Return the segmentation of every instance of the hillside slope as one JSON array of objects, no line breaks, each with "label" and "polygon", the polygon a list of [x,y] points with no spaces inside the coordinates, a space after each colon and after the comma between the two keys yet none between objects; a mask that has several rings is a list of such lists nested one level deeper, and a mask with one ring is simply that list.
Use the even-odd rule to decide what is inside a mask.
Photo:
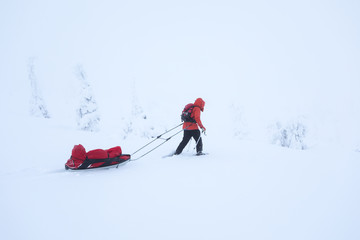
[{"label": "hillside slope", "polygon": [[[169,158],[161,157],[176,147],[181,137],[172,139],[161,148],[138,160],[129,163],[118,168],[76,172],[64,171],[64,164],[71,151],[70,142],[76,144],[80,142],[88,146],[94,139],[105,148],[110,141],[105,133],[86,133],[57,125],[50,120],[30,119],[26,123],[31,125],[14,129],[1,127],[10,141],[2,143],[4,160],[1,172],[1,236],[5,239],[120,239],[267,239],[359,239],[360,233],[357,224],[360,214],[358,203],[360,199],[358,184],[359,153],[342,150],[315,149],[304,151],[286,149],[271,145],[239,140],[229,137],[224,141],[218,141],[210,134],[204,138],[204,146],[209,155],[194,157],[194,141],[182,155]],[[139,142],[130,140],[119,142],[125,152],[140,147]]]}]

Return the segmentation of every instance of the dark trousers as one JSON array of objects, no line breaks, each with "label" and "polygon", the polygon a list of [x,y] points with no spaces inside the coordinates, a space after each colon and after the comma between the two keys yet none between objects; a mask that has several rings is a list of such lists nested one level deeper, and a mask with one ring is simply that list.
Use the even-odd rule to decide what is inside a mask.
[{"label": "dark trousers", "polygon": [[197,142],[196,149],[198,153],[203,151],[202,150],[203,146],[201,137],[200,136],[200,130],[184,130],[184,133],[183,138],[181,142],[176,150],[175,154],[177,155],[181,153],[192,137],[193,137],[196,142]]}]

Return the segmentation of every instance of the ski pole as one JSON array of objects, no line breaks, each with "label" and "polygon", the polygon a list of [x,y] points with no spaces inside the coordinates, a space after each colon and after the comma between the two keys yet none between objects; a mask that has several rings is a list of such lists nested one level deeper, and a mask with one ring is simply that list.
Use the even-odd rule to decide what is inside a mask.
[{"label": "ski pole", "polygon": [[196,144],[194,148],[195,150],[201,138],[201,134],[202,132],[200,130],[200,135],[197,141],[196,140]]}]

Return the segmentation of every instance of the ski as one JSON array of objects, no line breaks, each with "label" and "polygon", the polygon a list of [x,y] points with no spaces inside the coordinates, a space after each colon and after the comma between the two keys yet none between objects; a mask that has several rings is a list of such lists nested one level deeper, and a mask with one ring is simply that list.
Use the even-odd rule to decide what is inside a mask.
[{"label": "ski", "polygon": [[210,153],[206,153],[200,152],[202,153],[196,153],[195,156],[199,156],[208,155]]},{"label": "ski", "polygon": [[[162,156],[162,158],[166,158],[175,156],[175,153],[173,153],[166,155]],[[194,156],[202,156],[210,154],[208,153],[198,153],[194,154]]]},{"label": "ski", "polygon": [[161,158],[164,158],[171,157],[175,155],[175,153],[171,153],[166,155],[165,155]]}]

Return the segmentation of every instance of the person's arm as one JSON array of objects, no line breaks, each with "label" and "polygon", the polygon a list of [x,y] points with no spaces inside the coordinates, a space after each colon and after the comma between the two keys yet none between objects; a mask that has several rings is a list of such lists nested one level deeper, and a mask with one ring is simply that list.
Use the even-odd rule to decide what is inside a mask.
[{"label": "person's arm", "polygon": [[204,131],[207,129],[203,126],[203,125],[200,118],[200,108],[196,107],[194,109],[194,118],[199,127]]}]

